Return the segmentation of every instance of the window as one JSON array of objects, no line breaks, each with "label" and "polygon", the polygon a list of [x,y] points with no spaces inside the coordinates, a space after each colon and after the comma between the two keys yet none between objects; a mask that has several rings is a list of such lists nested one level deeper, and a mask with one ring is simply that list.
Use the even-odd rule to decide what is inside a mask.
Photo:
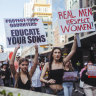
[{"label": "window", "polygon": [[70,9],[71,7],[71,0],[70,2]]},{"label": "window", "polygon": [[39,10],[37,11],[40,11],[40,7]]},{"label": "window", "polygon": [[47,8],[45,8],[45,12],[47,12]]},{"label": "window", "polygon": [[96,11],[93,15],[94,19],[95,22],[96,20]]},{"label": "window", "polygon": [[49,24],[44,24],[44,26],[47,26]]},{"label": "window", "polygon": [[96,5],[96,0],[94,0],[94,4]]},{"label": "window", "polygon": [[79,1],[80,5],[80,8],[82,8],[82,0]]},{"label": "window", "polygon": [[84,35],[84,33],[81,33],[81,37],[85,36]]},{"label": "window", "polygon": [[49,48],[44,48],[44,51],[47,51],[48,49]]},{"label": "window", "polygon": [[64,42],[64,40],[61,41]]},{"label": "window", "polygon": [[70,41],[74,40],[74,36],[73,36],[69,38],[68,37],[68,41]]}]

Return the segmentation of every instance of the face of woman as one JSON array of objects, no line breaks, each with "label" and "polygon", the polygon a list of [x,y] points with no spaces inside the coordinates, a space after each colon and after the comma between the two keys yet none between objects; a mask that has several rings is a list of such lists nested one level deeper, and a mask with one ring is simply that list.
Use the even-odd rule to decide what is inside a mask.
[{"label": "face of woman", "polygon": [[89,66],[94,64],[90,61],[89,61],[87,65],[89,65]]},{"label": "face of woman", "polygon": [[7,67],[7,65],[3,65],[3,68],[6,69]]},{"label": "face of woman", "polygon": [[53,53],[53,59],[57,61],[60,59],[61,55],[61,53],[59,49],[55,49]]},{"label": "face of woman", "polygon": [[21,72],[22,70],[25,74],[28,70],[28,64],[29,66],[28,62],[25,61],[21,63],[20,66]]}]

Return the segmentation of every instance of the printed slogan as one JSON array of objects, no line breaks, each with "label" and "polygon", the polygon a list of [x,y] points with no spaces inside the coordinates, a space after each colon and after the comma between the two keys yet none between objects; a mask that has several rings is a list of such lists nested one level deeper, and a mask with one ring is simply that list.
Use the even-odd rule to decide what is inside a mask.
[{"label": "printed slogan", "polygon": [[7,47],[12,47],[17,45],[15,44],[19,44],[23,46],[30,45],[34,45],[36,43],[39,45],[46,44],[46,35],[44,29],[43,24],[41,20],[42,19],[36,18],[20,18],[18,19],[5,19],[4,21],[5,25],[6,39],[7,43]]},{"label": "printed slogan", "polygon": [[61,35],[62,34],[75,33],[86,32],[95,31],[95,28],[93,20],[92,12],[91,8],[80,8],[82,9],[73,10],[63,11],[59,11],[58,14],[59,27]]}]

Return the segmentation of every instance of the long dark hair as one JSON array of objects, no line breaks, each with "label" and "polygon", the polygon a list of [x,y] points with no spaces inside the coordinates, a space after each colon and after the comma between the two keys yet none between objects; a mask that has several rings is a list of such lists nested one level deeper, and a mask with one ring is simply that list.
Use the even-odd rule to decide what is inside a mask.
[{"label": "long dark hair", "polygon": [[[20,68],[19,66],[19,70],[17,74],[17,79],[16,80],[15,87],[18,88],[18,84],[20,76]],[[19,65],[23,62],[25,61],[26,62],[29,64],[29,60],[26,58],[21,58],[19,61]],[[28,70],[26,74],[28,78],[28,81],[29,79],[31,84],[31,78],[28,72]],[[31,86],[31,85],[30,84],[30,86]]]},{"label": "long dark hair", "polygon": [[[74,71],[74,69],[72,65],[72,63],[69,59],[68,63],[69,61],[69,66],[68,66],[70,71]],[[65,67],[67,63],[64,64],[64,70],[65,68]]]},{"label": "long dark hair", "polygon": [[54,50],[58,49],[59,51],[60,49],[61,56],[59,60],[59,62],[63,62],[63,58],[62,55],[63,57],[62,51],[60,47],[54,47],[52,50],[51,54],[50,55],[49,69],[49,72],[51,70],[51,66],[53,61],[53,54]]}]

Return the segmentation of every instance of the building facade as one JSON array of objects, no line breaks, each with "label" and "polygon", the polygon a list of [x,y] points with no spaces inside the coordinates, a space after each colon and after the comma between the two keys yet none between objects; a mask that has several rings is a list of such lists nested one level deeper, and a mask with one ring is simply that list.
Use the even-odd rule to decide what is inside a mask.
[{"label": "building facade", "polygon": [[[25,3],[24,6],[24,17],[37,17],[41,18],[43,23],[45,32],[46,34],[47,40],[47,44],[45,45],[40,46],[39,51],[39,53],[41,53],[45,51],[47,51],[51,49],[52,49],[54,41],[53,33],[52,26],[52,6],[50,2],[50,0],[30,0],[30,2],[29,3]],[[26,52],[26,55],[33,53],[34,55],[35,51],[34,53],[35,50],[34,47],[24,47],[22,53],[22,55],[23,57]]]},{"label": "building facade", "polygon": [[[82,63],[81,67],[83,67],[83,63],[87,61],[88,61],[89,57],[95,64],[96,62],[96,38],[95,40],[96,36],[96,31],[94,32],[90,32],[92,31],[85,33],[81,33],[79,34],[81,45],[81,47],[76,49],[78,50],[77,51],[73,58],[75,58],[73,61],[74,64],[76,64],[76,62],[80,61],[81,65]],[[92,11],[94,19],[94,23],[96,27],[96,0],[67,0],[66,2],[67,10],[75,9],[80,8],[92,7]],[[67,47],[70,52],[71,49],[69,48],[71,48],[74,37],[73,35],[69,35],[68,37],[67,35],[67,40],[65,41],[67,41],[65,45],[65,47]]]},{"label": "building facade", "polygon": [[66,43],[66,35],[60,35],[59,28],[58,24],[59,26],[58,21],[57,19],[54,24],[53,30],[54,38],[54,45],[52,46],[56,47],[60,47],[63,48],[65,43]]}]

